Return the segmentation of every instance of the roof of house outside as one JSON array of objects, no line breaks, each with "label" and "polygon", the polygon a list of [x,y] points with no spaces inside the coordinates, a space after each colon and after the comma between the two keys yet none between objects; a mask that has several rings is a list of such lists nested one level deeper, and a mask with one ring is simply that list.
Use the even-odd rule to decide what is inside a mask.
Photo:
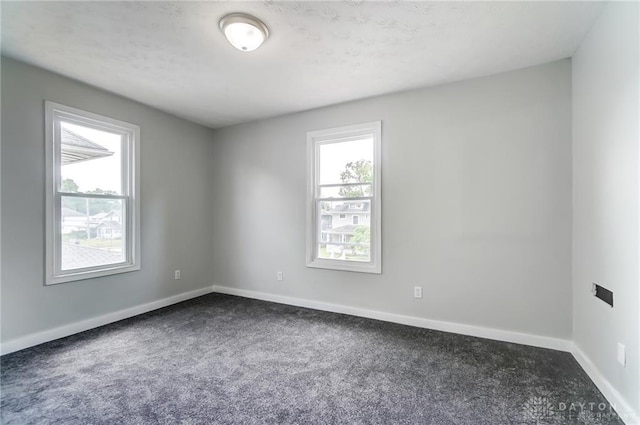
[{"label": "roof of house outside", "polygon": [[105,212],[101,212],[91,216],[91,219],[100,220],[104,219],[112,215],[114,215],[120,217],[120,212],[116,210],[111,210],[113,211]]},{"label": "roof of house outside", "polygon": [[61,153],[63,165],[70,164],[76,162],[90,160],[96,158],[104,157],[113,155],[113,153],[106,148],[66,128],[61,128]]},{"label": "roof of house outside", "polygon": [[101,228],[101,227],[115,229],[122,229],[122,225],[119,223],[115,221],[102,221],[96,225],[96,227]]},{"label": "roof of house outside", "polygon": [[361,227],[364,225],[360,225],[348,224],[350,225],[346,225],[340,226],[336,228],[323,230],[324,233],[333,234],[352,234],[354,233],[356,228]]},{"label": "roof of house outside", "polygon": [[125,259],[122,252],[117,252],[96,248],[67,243],[62,243],[62,269],[66,270],[118,263],[123,262]]},{"label": "roof of house outside", "polygon": [[[347,212],[358,213],[369,212],[370,208],[370,203],[362,201],[345,201],[345,202],[337,206],[329,211],[327,212],[333,214],[338,213],[343,214]],[[361,203],[360,207],[356,208],[352,208],[349,206],[355,203]]]},{"label": "roof of house outside", "polygon": [[86,217],[86,215],[70,208],[64,207],[62,209],[62,216],[63,218],[72,217]]},{"label": "roof of house outside", "polygon": [[61,130],[61,143],[64,145],[69,145],[88,148],[99,150],[106,152],[110,152],[106,148],[68,129],[63,127]]}]

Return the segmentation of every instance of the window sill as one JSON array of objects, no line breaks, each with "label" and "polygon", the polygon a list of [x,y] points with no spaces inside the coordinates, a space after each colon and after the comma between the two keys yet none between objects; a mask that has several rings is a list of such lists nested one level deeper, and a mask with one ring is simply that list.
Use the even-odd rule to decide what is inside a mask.
[{"label": "window sill", "polygon": [[48,277],[45,284],[46,286],[70,282],[83,280],[107,276],[141,270],[141,265],[120,265],[112,267],[98,270],[84,271],[73,271],[66,273]]},{"label": "window sill", "polygon": [[315,268],[332,270],[354,272],[365,273],[380,274],[382,273],[380,264],[368,262],[361,262],[352,261],[348,262],[339,260],[315,259],[307,262],[306,266],[310,268]]}]

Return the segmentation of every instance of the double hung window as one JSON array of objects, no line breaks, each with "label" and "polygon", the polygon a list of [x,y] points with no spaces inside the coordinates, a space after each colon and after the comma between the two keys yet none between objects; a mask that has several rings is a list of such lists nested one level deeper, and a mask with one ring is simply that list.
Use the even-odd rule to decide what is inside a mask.
[{"label": "double hung window", "polygon": [[307,266],[312,267],[360,272],[381,273],[381,204],[380,200],[381,140],[381,121],[307,133],[308,151],[308,183]]},{"label": "double hung window", "polygon": [[140,269],[140,234],[139,217],[140,209],[139,186],[139,126],[47,101],[45,105],[46,121],[46,284],[54,284],[131,271]]}]

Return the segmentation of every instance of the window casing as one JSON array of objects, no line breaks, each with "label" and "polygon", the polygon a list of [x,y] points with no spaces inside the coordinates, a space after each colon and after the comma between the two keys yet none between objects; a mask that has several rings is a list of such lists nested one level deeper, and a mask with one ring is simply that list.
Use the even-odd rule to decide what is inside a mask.
[{"label": "window casing", "polygon": [[381,121],[367,123],[311,132],[307,133],[307,188],[307,267],[381,274]]},{"label": "window casing", "polygon": [[139,149],[140,131],[139,126],[52,102],[45,101],[46,177],[46,277],[45,284],[49,285],[133,271],[140,270],[140,228]]}]

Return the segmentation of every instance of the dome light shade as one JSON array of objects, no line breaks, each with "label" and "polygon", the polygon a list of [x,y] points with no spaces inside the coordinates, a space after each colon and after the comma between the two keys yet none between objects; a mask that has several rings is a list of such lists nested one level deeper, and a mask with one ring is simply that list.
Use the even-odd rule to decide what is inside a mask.
[{"label": "dome light shade", "polygon": [[242,13],[233,13],[223,17],[220,21],[219,25],[221,30],[231,45],[239,50],[247,52],[255,50],[268,38],[269,34],[267,26],[260,20],[250,15]]}]

